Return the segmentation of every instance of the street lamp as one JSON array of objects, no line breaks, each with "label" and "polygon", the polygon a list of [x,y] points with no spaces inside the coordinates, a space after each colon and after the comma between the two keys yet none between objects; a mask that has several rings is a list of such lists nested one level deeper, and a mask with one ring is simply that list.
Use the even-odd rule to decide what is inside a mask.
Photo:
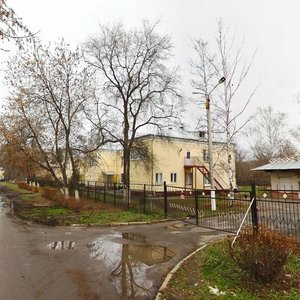
[{"label": "street lamp", "polygon": [[[211,119],[210,100],[210,95],[217,87],[219,85],[225,81],[227,79],[223,76],[218,82],[211,90],[208,94],[207,92],[206,101],[206,109],[207,117],[208,137],[208,142],[209,162],[210,181],[211,185],[211,208],[212,210],[216,210],[215,189],[214,169],[213,154],[212,133]],[[197,94],[196,92],[192,94]]]}]

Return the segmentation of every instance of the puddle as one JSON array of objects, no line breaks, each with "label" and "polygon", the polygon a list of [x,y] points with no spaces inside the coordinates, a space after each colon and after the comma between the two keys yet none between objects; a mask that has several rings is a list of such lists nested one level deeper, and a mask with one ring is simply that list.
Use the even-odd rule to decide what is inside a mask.
[{"label": "puddle", "polygon": [[125,239],[131,240],[139,242],[145,243],[145,236],[139,233],[122,233],[122,238]]},{"label": "puddle", "polygon": [[76,243],[72,241],[68,241],[68,240],[66,241],[56,241],[49,244],[48,244],[47,248],[53,250],[57,251],[70,250],[74,249],[76,245]]},{"label": "puddle", "polygon": [[90,257],[103,262],[107,268],[111,270],[111,278],[115,283],[122,300],[125,296],[131,298],[146,296],[149,297],[150,291],[153,285],[153,281],[147,278],[147,270],[156,265],[168,261],[177,254],[172,250],[166,247],[151,245],[145,243],[145,238],[142,234],[130,233],[123,233],[121,234],[116,234],[99,238],[88,245],[90,252]]}]

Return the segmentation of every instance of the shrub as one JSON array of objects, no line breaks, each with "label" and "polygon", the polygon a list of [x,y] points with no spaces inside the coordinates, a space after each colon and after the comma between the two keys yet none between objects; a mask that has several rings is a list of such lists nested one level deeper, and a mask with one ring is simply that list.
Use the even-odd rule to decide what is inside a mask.
[{"label": "shrub", "polygon": [[34,192],[36,193],[39,192],[39,188],[35,186],[31,186],[25,182],[20,181],[15,183],[17,184],[19,188]]},{"label": "shrub", "polygon": [[57,189],[50,187],[43,187],[42,190],[42,196],[52,201],[58,202],[58,200],[62,197],[61,193]]},{"label": "shrub", "polygon": [[30,186],[25,182],[16,182],[16,184],[17,184],[19,188],[28,190]]},{"label": "shrub", "polygon": [[35,186],[32,186],[31,189],[31,191],[35,192],[33,193],[38,193],[39,192],[39,188]]},{"label": "shrub", "polygon": [[285,265],[290,254],[296,250],[296,245],[297,243],[295,239],[291,237],[270,229],[265,226],[260,226],[254,230],[252,227],[248,227],[243,230],[233,247],[229,246],[229,252],[235,263],[254,280],[260,283],[271,283],[279,276],[283,269],[284,265]]},{"label": "shrub", "polygon": [[83,208],[84,206],[83,200],[79,199],[78,200],[73,197],[69,197],[67,198],[61,197],[60,201],[58,202],[64,206],[74,210],[79,210]]},{"label": "shrub", "polygon": [[71,209],[78,210],[83,208],[84,206],[84,204],[82,200],[78,200],[73,197],[65,198],[64,196],[58,189],[50,187],[45,187],[42,189],[42,193],[43,197],[44,197],[61,205],[67,207]]}]

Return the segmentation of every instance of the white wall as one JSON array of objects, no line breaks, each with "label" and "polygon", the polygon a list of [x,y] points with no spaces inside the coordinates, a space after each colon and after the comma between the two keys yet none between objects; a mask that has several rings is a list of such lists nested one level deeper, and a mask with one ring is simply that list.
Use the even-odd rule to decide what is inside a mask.
[{"label": "white wall", "polygon": [[298,174],[297,174],[293,171],[279,171],[271,173],[271,186],[273,190],[278,190],[276,189],[283,190],[291,190],[291,189],[295,190],[299,190],[300,188],[299,183],[300,185],[300,178]]}]

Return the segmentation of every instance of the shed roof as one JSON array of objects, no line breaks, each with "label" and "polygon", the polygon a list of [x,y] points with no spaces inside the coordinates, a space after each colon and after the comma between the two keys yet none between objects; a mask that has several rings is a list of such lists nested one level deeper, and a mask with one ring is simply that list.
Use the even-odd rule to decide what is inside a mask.
[{"label": "shed roof", "polygon": [[300,170],[300,161],[284,161],[286,162],[281,161],[279,162],[274,162],[258,167],[251,170],[252,171],[269,171],[286,170]]}]

